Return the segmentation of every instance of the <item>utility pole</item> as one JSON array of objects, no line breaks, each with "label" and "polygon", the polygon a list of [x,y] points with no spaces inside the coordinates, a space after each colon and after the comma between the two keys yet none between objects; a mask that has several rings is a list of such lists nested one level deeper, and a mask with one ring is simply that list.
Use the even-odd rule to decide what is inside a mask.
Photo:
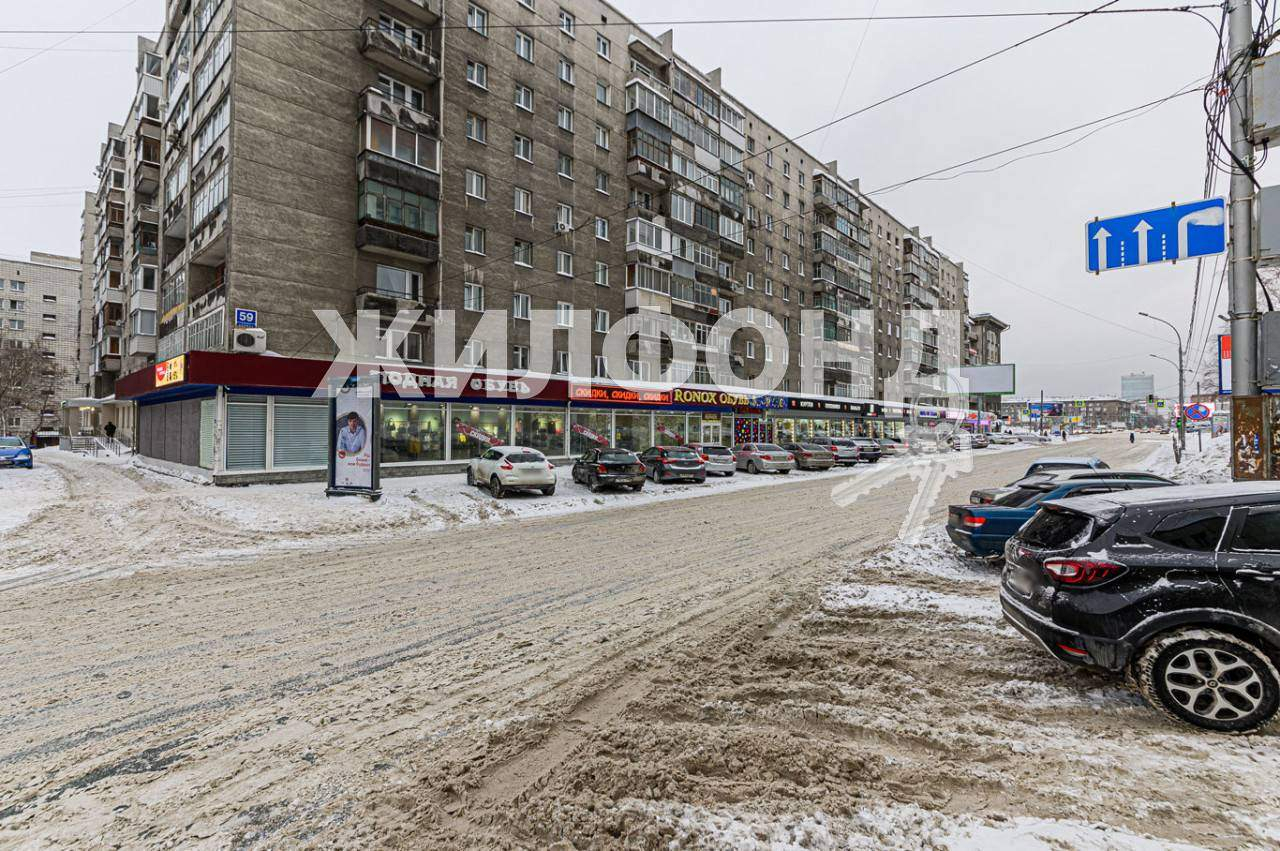
[{"label": "utility pole", "polygon": [[1254,159],[1253,145],[1248,136],[1248,126],[1251,120],[1248,86],[1251,71],[1253,34],[1251,0],[1230,0],[1228,65],[1230,92],[1229,112],[1230,140],[1233,164],[1230,188],[1230,265],[1229,314],[1231,319],[1232,367],[1232,397],[1256,396],[1258,392],[1256,355],[1258,318],[1256,295],[1256,267],[1252,244],[1252,204],[1254,189],[1252,175],[1241,168],[1241,163],[1252,170]]}]

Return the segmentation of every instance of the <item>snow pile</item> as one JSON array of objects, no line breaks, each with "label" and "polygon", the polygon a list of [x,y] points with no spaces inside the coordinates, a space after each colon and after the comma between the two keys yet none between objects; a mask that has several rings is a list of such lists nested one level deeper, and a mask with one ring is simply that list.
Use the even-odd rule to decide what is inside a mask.
[{"label": "snow pile", "polygon": [[907,572],[927,574],[957,581],[981,583],[994,587],[999,581],[999,571],[983,561],[965,556],[948,538],[943,527],[935,525],[916,537],[896,540],[883,550],[849,568],[861,572],[873,572],[891,577]]},{"label": "snow pile", "polygon": [[62,478],[56,471],[43,463],[48,453],[58,450],[36,450],[34,469],[8,468],[0,470],[0,534],[7,533],[20,526],[31,516],[48,506],[67,497],[67,491]]},{"label": "snow pile", "polygon": [[998,621],[1001,616],[999,603],[993,595],[988,594],[980,597],[940,592],[900,585],[877,585],[867,586],[842,584],[826,589],[821,602],[822,609],[831,612],[853,610],[954,616],[975,622],[973,626],[981,626]]},{"label": "snow pile", "polygon": [[1230,435],[1226,433],[1217,437],[1204,439],[1202,452],[1200,448],[1200,438],[1195,435],[1188,435],[1186,451],[1182,455],[1181,465],[1175,462],[1172,441],[1164,443],[1147,458],[1144,466],[1152,472],[1183,484],[1200,484],[1232,482],[1231,474]]},{"label": "snow pile", "polygon": [[1067,848],[1088,851],[1196,851],[1200,846],[1172,843],[1110,826],[1076,820],[994,816],[950,815],[906,803],[865,808],[848,818],[830,816],[825,813],[773,815],[768,813],[727,807],[707,808],[671,801],[643,801],[631,799],[620,802],[620,813],[654,821],[670,848],[733,848],[748,851],[824,851],[838,849],[868,849],[959,851],[984,851],[995,848],[1015,848],[1021,851],[1060,851]]}]

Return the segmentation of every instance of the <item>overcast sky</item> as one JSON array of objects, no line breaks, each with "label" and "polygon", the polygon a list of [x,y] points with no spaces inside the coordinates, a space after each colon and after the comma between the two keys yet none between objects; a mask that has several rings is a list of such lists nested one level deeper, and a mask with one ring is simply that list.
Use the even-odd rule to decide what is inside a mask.
[{"label": "overcast sky", "polygon": [[[1070,148],[947,181],[924,181],[875,198],[901,220],[919,226],[944,252],[965,263],[971,278],[971,310],[992,312],[1013,326],[1005,336],[1004,359],[1018,364],[1019,394],[1116,394],[1122,372],[1154,371],[1159,392],[1176,394],[1176,371],[1148,354],[1177,358],[1171,331],[1136,314],[1140,309],[1163,316],[1185,331],[1190,319],[1194,264],[1167,264],[1094,276],[1084,273],[1085,221],[1201,197],[1204,174],[1204,113],[1196,94],[1100,132]],[[1211,73],[1216,41],[1211,26],[1189,14],[1143,14],[1092,18],[800,141],[871,190],[1166,96]],[[1062,18],[949,21],[805,23],[675,26],[675,50],[704,70],[722,67],[724,88],[793,136],[1053,25]],[[2,70],[33,54],[15,47],[45,47],[67,36],[0,34],[0,101],[8,105],[9,129],[0,148],[0,255],[24,257],[30,249],[78,254],[79,195],[55,193],[94,187],[93,170],[108,121],[122,122],[134,87],[134,35],[84,34],[9,71]],[[692,3],[684,0],[614,0],[625,13],[641,22],[697,18],[911,14],[1088,8],[1101,2],[977,0],[742,0]],[[162,0],[8,3],[0,30],[85,27],[120,8],[97,28],[152,30],[162,22]],[[1078,133],[981,164],[986,169],[1032,151],[1049,150],[1084,134]],[[1122,0],[1119,6],[1166,5],[1161,1]],[[1196,362],[1203,337],[1198,329],[1190,360]],[[1133,330],[1086,316],[1052,299]],[[1224,292],[1215,314],[1227,310]]]}]

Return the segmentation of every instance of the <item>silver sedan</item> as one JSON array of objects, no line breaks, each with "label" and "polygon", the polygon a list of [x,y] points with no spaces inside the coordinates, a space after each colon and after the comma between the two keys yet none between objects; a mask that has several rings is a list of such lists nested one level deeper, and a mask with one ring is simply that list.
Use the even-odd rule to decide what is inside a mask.
[{"label": "silver sedan", "polygon": [[794,455],[776,444],[766,443],[748,443],[735,448],[735,460],[737,469],[747,471],[753,474],[763,472],[775,472],[786,474],[792,471],[796,467]]},{"label": "silver sedan", "polygon": [[733,476],[737,468],[733,451],[726,447],[715,444],[692,443],[687,446],[702,456],[708,474],[721,474],[727,476]]}]

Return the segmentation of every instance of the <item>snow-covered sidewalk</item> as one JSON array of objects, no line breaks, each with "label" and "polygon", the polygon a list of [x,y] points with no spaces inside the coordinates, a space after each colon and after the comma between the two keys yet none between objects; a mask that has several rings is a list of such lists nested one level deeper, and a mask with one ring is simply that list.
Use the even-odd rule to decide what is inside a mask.
[{"label": "snow-covered sidewalk", "polygon": [[1183,452],[1181,463],[1175,462],[1172,440],[1165,440],[1147,459],[1144,466],[1152,472],[1184,484],[1203,484],[1231,482],[1231,435],[1227,433],[1216,437],[1204,436],[1202,451],[1200,437],[1194,434],[1187,434],[1187,449]]}]

